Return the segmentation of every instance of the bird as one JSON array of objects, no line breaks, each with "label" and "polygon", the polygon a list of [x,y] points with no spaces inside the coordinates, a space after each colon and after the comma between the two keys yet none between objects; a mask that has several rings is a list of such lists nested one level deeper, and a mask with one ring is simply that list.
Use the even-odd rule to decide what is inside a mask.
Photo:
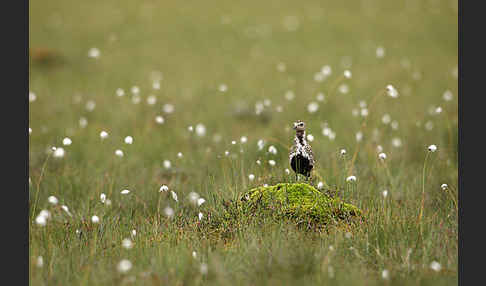
[{"label": "bird", "polygon": [[307,180],[309,180],[311,172],[314,166],[314,158],[311,146],[309,144],[306,139],[305,130],[305,123],[300,120],[293,123],[293,129],[297,132],[294,138],[294,142],[290,150],[289,155],[289,159],[292,170],[295,172],[296,182],[298,178],[298,174],[301,174],[305,176]]}]

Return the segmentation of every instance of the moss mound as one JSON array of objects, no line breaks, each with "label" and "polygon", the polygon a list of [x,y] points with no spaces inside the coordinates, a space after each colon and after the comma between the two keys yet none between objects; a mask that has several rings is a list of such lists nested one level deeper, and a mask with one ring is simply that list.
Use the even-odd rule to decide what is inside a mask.
[{"label": "moss mound", "polygon": [[274,215],[281,216],[309,225],[319,225],[338,224],[344,222],[349,223],[353,223],[362,218],[362,211],[353,205],[344,202],[339,198],[332,198],[314,188],[310,185],[303,183],[281,183],[273,186],[263,187],[259,187],[252,189],[240,199],[246,207],[255,208],[261,208],[272,211]]}]

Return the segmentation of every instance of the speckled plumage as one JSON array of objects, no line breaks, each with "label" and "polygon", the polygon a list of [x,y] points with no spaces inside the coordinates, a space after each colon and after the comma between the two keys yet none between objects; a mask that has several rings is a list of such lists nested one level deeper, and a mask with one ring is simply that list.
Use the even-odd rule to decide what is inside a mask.
[{"label": "speckled plumage", "polygon": [[308,178],[314,166],[314,158],[311,146],[306,140],[305,131],[305,123],[301,121],[294,122],[294,128],[296,131],[296,135],[294,138],[294,143],[290,149],[289,156],[289,161],[292,169],[296,174],[302,174]]}]

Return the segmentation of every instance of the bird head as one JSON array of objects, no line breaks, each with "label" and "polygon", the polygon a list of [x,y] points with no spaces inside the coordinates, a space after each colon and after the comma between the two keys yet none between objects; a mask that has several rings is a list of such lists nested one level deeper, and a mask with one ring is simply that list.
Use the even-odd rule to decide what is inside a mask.
[{"label": "bird head", "polygon": [[305,123],[303,121],[299,120],[295,122],[294,121],[293,126],[294,124],[293,129],[296,130],[296,135],[301,136],[302,136],[305,130]]}]

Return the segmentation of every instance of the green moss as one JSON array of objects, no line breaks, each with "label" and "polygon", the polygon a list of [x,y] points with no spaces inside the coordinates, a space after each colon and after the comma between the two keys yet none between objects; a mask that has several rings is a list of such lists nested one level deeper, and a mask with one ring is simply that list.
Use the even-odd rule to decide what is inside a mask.
[{"label": "green moss", "polygon": [[320,192],[310,185],[303,183],[297,183],[293,184],[287,183],[282,183],[272,186],[254,188],[242,197],[243,205],[270,210],[278,216],[283,216],[300,222],[318,224],[334,224],[344,222],[352,222],[357,218],[361,218],[362,214],[361,210],[351,204],[345,203],[339,198],[332,198]]}]

